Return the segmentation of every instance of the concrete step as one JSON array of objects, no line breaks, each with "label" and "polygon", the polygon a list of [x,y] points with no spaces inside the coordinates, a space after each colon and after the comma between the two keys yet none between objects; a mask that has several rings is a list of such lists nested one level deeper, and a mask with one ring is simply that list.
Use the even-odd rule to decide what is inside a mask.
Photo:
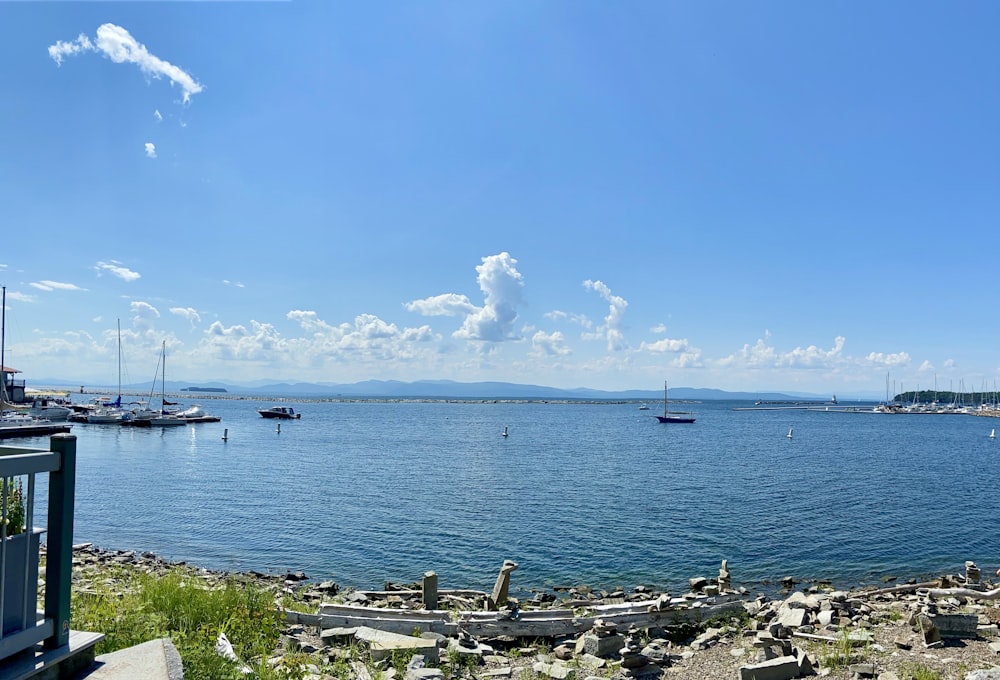
[{"label": "concrete step", "polygon": [[138,678],[144,680],[183,680],[183,671],[181,659],[175,647],[168,638],[162,638],[128,648],[97,656],[91,668],[86,672],[78,676],[75,680],[133,680]]},{"label": "concrete step", "polygon": [[170,639],[158,639],[111,653],[95,656],[95,645],[104,638],[104,634],[75,631],[71,631],[69,645],[51,650],[43,650],[40,645],[33,650],[29,650],[0,662],[0,680],[183,680],[184,675],[180,656]]}]

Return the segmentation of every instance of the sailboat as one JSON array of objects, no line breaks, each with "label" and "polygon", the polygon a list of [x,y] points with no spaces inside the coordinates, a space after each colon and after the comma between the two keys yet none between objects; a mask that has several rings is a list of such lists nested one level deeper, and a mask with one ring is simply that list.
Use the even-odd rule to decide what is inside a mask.
[{"label": "sailboat", "polygon": [[163,341],[161,356],[162,369],[161,372],[161,408],[159,414],[150,418],[150,425],[155,426],[182,426],[188,424],[186,420],[166,411],[165,388],[165,341]]},{"label": "sailboat", "polygon": [[689,412],[668,412],[668,392],[667,383],[665,380],[664,387],[664,409],[662,417],[659,415],[655,416],[660,423],[695,423],[695,417]]},{"label": "sailboat", "polygon": [[121,359],[122,355],[120,325],[120,320],[119,318],[117,335],[118,341],[118,395],[116,400],[112,402],[105,402],[98,408],[87,414],[86,419],[86,423],[97,424],[119,424],[124,420],[125,412],[121,406]]}]

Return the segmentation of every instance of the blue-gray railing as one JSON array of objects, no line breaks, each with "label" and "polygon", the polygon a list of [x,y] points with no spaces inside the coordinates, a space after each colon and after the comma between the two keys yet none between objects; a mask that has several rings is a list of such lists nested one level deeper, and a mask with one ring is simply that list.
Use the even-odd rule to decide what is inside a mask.
[{"label": "blue-gray railing", "polygon": [[[45,648],[56,648],[69,644],[70,626],[70,601],[76,458],[76,436],[69,434],[55,434],[50,439],[50,450],[12,447],[0,447],[0,479],[5,480],[0,495],[0,611],[5,624],[0,625],[0,660],[43,643]],[[17,555],[25,564],[13,564],[10,559],[14,552],[11,541],[18,536],[7,537],[8,513],[8,499],[13,480],[27,477],[27,485],[23,493],[25,538],[41,532],[34,528],[34,500],[36,475],[46,473],[48,478],[46,561],[43,612],[37,612],[38,596],[37,566],[39,557],[36,542],[27,540],[23,558]],[[16,596],[15,624],[8,629],[6,613],[12,605],[3,601],[9,593]],[[31,579],[31,559],[35,564],[34,580]]]}]

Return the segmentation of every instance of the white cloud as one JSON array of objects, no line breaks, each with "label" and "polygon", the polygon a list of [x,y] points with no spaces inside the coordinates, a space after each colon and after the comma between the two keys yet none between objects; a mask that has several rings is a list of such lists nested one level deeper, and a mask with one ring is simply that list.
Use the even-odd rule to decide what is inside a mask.
[{"label": "white cloud", "polygon": [[75,41],[67,42],[58,41],[48,48],[49,55],[60,66],[63,58],[90,51],[99,52],[116,63],[134,63],[147,75],[157,79],[165,77],[182,89],[182,96],[184,103],[189,103],[191,95],[203,92],[203,86],[189,74],[180,68],[149,53],[145,46],[135,40],[125,28],[107,22],[98,28],[95,43],[81,33]]},{"label": "white cloud", "polygon": [[224,285],[229,285],[240,288],[245,288],[244,284],[240,282],[233,282],[225,279],[222,281]]},{"label": "white cloud", "polygon": [[419,300],[412,301],[404,305],[405,309],[426,316],[452,316],[471,313],[477,309],[464,294],[447,293]]},{"label": "white cloud", "polygon": [[162,122],[163,118],[162,114],[160,113],[158,109],[156,111],[155,109],[153,115],[157,122]]},{"label": "white cloud", "polygon": [[[811,345],[805,348],[799,347],[786,352],[779,352],[772,346],[766,343],[764,339],[758,339],[754,345],[746,345],[736,353],[717,361],[718,365],[724,367],[755,368],[833,368],[844,362],[843,349],[846,338],[839,336],[835,339],[833,348],[824,349]],[[868,360],[873,360],[871,354]]]},{"label": "white cloud", "polygon": [[32,303],[36,301],[36,296],[26,294],[15,291],[7,291],[6,296],[8,300],[11,300],[28,303]]},{"label": "white cloud", "polygon": [[122,266],[120,262],[113,260],[109,262],[98,262],[94,267],[97,271],[99,276],[105,272],[109,273],[127,282],[131,282],[141,278],[140,274]]},{"label": "white cloud", "polygon": [[185,308],[181,307],[173,307],[169,309],[170,313],[179,316],[188,320],[193,328],[195,326],[202,321],[200,315],[195,309],[189,307]]},{"label": "white cloud", "polygon": [[151,330],[156,319],[160,319],[160,314],[157,308],[145,302],[139,301],[134,301],[130,303],[130,310],[132,314],[132,318],[133,326],[141,331],[146,331]]},{"label": "white cloud", "polygon": [[933,365],[930,361],[926,360],[921,363],[921,365],[917,368],[918,372],[929,373],[935,370]]},{"label": "white cloud", "polygon": [[68,42],[58,41],[53,45],[48,48],[49,55],[60,67],[64,57],[73,56],[84,51],[93,51],[95,48],[87,36],[81,33],[75,41]]},{"label": "white cloud", "polygon": [[911,362],[911,358],[908,353],[904,352],[888,354],[879,352],[871,352],[866,356],[866,360],[871,363],[888,367],[895,367],[907,365]]},{"label": "white cloud", "polygon": [[155,147],[154,143],[149,142],[144,143],[145,153],[148,158],[156,158],[157,156]]},{"label": "white cloud", "polygon": [[31,282],[29,285],[37,289],[49,292],[56,290],[75,291],[82,291],[87,290],[74,285],[76,284],[65,283],[47,280],[36,282]]},{"label": "white cloud", "polygon": [[513,327],[518,317],[517,308],[521,303],[521,293],[523,286],[523,278],[516,268],[517,261],[506,252],[481,258],[483,263],[477,266],[477,281],[485,299],[482,307],[475,306],[467,296],[455,293],[447,293],[405,303],[405,309],[427,316],[448,316],[465,315],[462,327],[453,333],[453,337],[476,341],[495,343],[513,339]]},{"label": "white cloud", "polygon": [[562,333],[558,331],[548,334],[542,331],[536,331],[531,339],[533,349],[531,353],[534,356],[552,357],[550,356],[564,356],[571,353],[570,348],[566,346],[564,337]]},{"label": "white cloud", "polygon": [[582,285],[587,289],[595,291],[609,303],[609,313],[604,319],[604,324],[596,329],[594,333],[584,335],[588,339],[606,339],[608,351],[619,351],[627,348],[622,329],[622,322],[625,310],[629,303],[620,296],[613,295],[609,287],[601,281],[585,280]]},{"label": "white cloud", "polygon": [[666,328],[665,324],[660,323],[650,328],[650,332],[658,334],[666,333]]},{"label": "white cloud", "polygon": [[640,346],[641,350],[657,353],[672,353],[681,352],[688,349],[688,339],[673,339],[665,338],[651,343],[643,342]]},{"label": "white cloud", "polygon": [[483,307],[471,313],[465,318],[462,328],[453,333],[453,337],[488,342],[500,342],[514,338],[512,332],[513,326],[517,319],[517,308],[521,301],[521,293],[523,286],[523,278],[516,268],[517,261],[506,252],[482,258],[482,264],[476,267],[478,284],[485,297]]},{"label": "white cloud", "polygon": [[546,318],[557,321],[562,320],[566,320],[578,324],[583,327],[589,329],[593,327],[593,323],[587,316],[580,314],[573,314],[559,310],[555,310],[542,315]]}]

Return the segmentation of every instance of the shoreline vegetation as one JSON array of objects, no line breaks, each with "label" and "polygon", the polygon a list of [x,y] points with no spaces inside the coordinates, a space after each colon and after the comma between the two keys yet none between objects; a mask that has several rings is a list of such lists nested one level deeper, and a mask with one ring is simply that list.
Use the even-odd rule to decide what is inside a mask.
[{"label": "shoreline vegetation", "polygon": [[[460,632],[452,636],[415,629],[404,635],[380,631],[376,619],[362,627],[323,626],[320,604],[333,603],[349,611],[422,610],[419,584],[390,584],[378,592],[342,588],[330,580],[315,584],[304,573],[273,574],[215,571],[160,558],[152,553],[103,549],[86,543],[73,547],[72,628],[105,634],[96,653],[103,654],[159,638],[170,638],[180,653],[187,680],[239,678],[323,680],[426,680],[458,678],[491,678],[501,680],[612,678],[695,680],[719,678],[823,676],[837,680],[866,676],[883,680],[1000,679],[997,633],[1000,591],[969,561],[964,574],[838,591],[821,582],[799,584],[787,577],[772,597],[735,584],[725,562],[715,578],[691,577],[688,593],[673,596],[640,586],[608,592],[577,586],[534,592],[530,598],[511,598],[499,608],[512,620],[536,610],[571,611],[573,620],[592,622],[571,634],[511,638],[502,634],[474,637],[461,631],[462,617],[487,608],[488,596],[470,591],[443,591],[438,609],[448,609]],[[637,628],[627,623],[643,617],[594,619],[594,612],[611,611],[607,605],[653,601],[693,611],[709,602],[726,604],[709,620],[672,619],[676,624]]]}]

